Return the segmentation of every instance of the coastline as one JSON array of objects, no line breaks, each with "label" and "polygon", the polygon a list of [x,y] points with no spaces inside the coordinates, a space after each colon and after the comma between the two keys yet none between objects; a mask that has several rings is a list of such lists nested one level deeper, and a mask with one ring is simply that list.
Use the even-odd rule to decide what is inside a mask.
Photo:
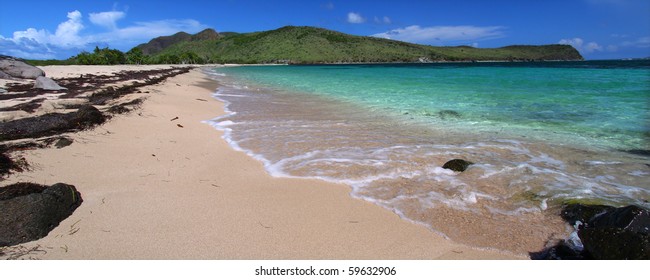
[{"label": "coastline", "polygon": [[[347,186],[315,180],[274,178],[267,174],[262,164],[244,153],[233,150],[222,138],[223,133],[203,122],[224,114],[224,104],[211,97],[218,85],[198,69],[170,78],[160,84],[147,86],[150,93],[140,109],[125,115],[121,115],[94,129],[69,135],[75,143],[62,149],[50,148],[18,152],[32,165],[31,171],[10,175],[2,184],[25,181],[49,184],[60,182],[75,185],[83,197],[84,203],[45,238],[15,246],[14,250],[38,249],[23,256],[41,259],[524,259],[528,256],[489,250],[479,250],[447,240],[424,227],[401,219],[395,214],[379,206],[351,197]],[[64,66],[59,70],[75,75],[91,70],[81,67],[75,68]]]}]

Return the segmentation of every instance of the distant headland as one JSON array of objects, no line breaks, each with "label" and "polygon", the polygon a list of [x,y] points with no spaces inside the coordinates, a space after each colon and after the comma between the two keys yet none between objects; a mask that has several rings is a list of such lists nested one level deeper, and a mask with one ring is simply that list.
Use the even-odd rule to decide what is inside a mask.
[{"label": "distant headland", "polygon": [[286,26],[275,30],[247,33],[225,32],[219,33],[212,29],[206,29],[194,35],[183,32],[155,38],[146,43],[137,46],[125,53],[118,50],[96,48],[93,53],[85,52],[62,61],[31,61],[36,64],[187,64],[237,63],[242,64],[328,64],[351,63],[415,63],[448,62],[503,61],[566,61],[585,60],[573,46],[556,44],[546,45],[515,45],[496,48],[476,48],[469,46],[439,47],[366,36],[357,36],[321,28],[305,26]]}]

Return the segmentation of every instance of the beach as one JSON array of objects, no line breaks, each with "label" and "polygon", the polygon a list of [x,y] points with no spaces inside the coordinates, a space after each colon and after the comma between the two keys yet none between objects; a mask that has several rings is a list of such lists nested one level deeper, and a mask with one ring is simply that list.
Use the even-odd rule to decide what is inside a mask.
[{"label": "beach", "polygon": [[[11,174],[1,185],[17,182],[31,182],[49,185],[59,182],[74,185],[82,195],[83,203],[73,214],[42,239],[2,249],[24,258],[49,259],[526,259],[527,254],[474,248],[451,241],[421,225],[400,218],[396,213],[369,202],[351,197],[349,186],[311,179],[275,178],[266,172],[262,163],[240,151],[233,150],[222,137],[223,133],[206,122],[224,114],[224,104],[212,97],[219,85],[198,67],[187,73],[169,78],[161,83],[144,87],[139,95],[146,97],[139,109],[114,117],[106,123],[91,130],[69,134],[74,144],[63,148],[30,149],[13,153],[25,158],[30,166],[28,171]],[[55,78],[101,72],[112,73],[123,70],[125,66],[51,66],[42,68],[49,77]],[[483,234],[469,230],[458,234],[469,238]]]}]

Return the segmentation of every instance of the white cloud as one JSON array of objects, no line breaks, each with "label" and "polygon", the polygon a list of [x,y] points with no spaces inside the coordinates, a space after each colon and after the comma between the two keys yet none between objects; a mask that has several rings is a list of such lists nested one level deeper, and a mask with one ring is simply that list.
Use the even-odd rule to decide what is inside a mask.
[{"label": "white cloud", "polygon": [[588,42],[584,47],[584,48],[587,52],[602,51],[603,49],[603,47],[598,44],[594,42]]},{"label": "white cloud", "polygon": [[58,25],[57,29],[54,35],[51,39],[50,42],[55,45],[64,47],[73,46],[79,46],[85,43],[81,39],[79,36],[79,33],[84,27],[82,23],[82,13],[76,10],[67,14],[68,20]]},{"label": "white cloud", "polygon": [[116,22],[120,19],[124,18],[126,14],[120,11],[108,11],[110,12],[90,13],[89,16],[89,20],[94,24],[105,27],[109,29],[113,30],[117,28]]},{"label": "white cloud", "polygon": [[63,59],[76,54],[83,50],[90,50],[97,45],[126,50],[139,43],[143,43],[155,37],[169,35],[182,31],[194,34],[208,27],[192,19],[180,20],[174,19],[144,22],[138,22],[130,26],[119,28],[115,23],[120,19],[126,17],[126,13],[114,11],[109,12],[91,13],[88,19],[94,24],[110,29],[105,33],[84,34],[80,32],[84,29],[82,13],[75,10],[67,14],[67,20],[59,24],[54,34],[45,29],[29,28],[23,31],[15,31],[12,38],[7,38],[0,36],[0,53],[2,54],[31,59]]},{"label": "white cloud", "polygon": [[605,49],[597,43],[595,42],[590,42],[585,44],[584,40],[582,38],[576,37],[577,38],[567,39],[563,39],[558,42],[559,44],[570,45],[574,47],[576,49],[581,52],[587,53],[591,53],[597,51],[602,51]]},{"label": "white cloud", "polygon": [[347,16],[347,21],[350,23],[358,24],[366,21],[367,20],[360,15],[362,14],[351,12],[349,12]]},{"label": "white cloud", "polygon": [[621,43],[621,46],[628,47],[647,48],[649,48],[650,46],[650,37],[642,37],[637,39],[633,41],[625,41]]},{"label": "white cloud", "polygon": [[82,14],[78,11],[74,11],[67,14],[68,20],[59,24],[54,34],[52,34],[48,31],[43,29],[38,30],[34,28],[29,28],[24,31],[17,31],[13,33],[13,38],[7,40],[10,40],[17,44],[26,44],[27,47],[33,42],[46,45],[52,45],[65,48],[66,47],[73,47],[85,44],[79,34],[79,33],[84,27],[82,21]]},{"label": "white cloud", "polygon": [[45,43],[49,42],[49,37],[50,39],[51,34],[45,30],[41,29],[42,30],[37,30],[33,28],[28,28],[27,30],[23,31],[17,31],[13,33],[13,38],[9,39],[15,42],[26,41],[34,41],[38,42]]},{"label": "white cloud", "polygon": [[380,18],[376,16],[374,18],[374,22],[378,24],[391,24],[392,21],[391,20],[388,16],[384,16],[381,18]]},{"label": "white cloud", "polygon": [[138,42],[143,42],[154,37],[171,35],[178,32],[183,31],[191,33],[195,33],[208,27],[195,20],[187,19],[189,20],[165,20],[145,22],[138,22],[131,26],[114,30],[110,32],[94,35],[93,38],[97,41],[112,43],[126,40]]},{"label": "white cloud", "polygon": [[504,37],[503,31],[504,27],[500,26],[487,26],[483,27],[477,26],[444,26],[422,27],[415,25],[402,28],[395,29],[382,33],[375,34],[370,36],[416,43],[443,43],[463,41],[470,41],[491,39]]},{"label": "white cloud", "polygon": [[328,2],[326,3],[321,5],[321,8],[328,10],[333,10],[335,7],[333,3],[332,2]]}]

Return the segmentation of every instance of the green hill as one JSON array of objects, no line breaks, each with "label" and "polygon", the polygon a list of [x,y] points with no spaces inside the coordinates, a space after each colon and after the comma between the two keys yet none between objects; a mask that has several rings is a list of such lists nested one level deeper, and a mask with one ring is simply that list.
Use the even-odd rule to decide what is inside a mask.
[{"label": "green hill", "polygon": [[485,61],[489,60],[510,61],[551,60],[584,60],[578,51],[567,45],[526,46],[522,45],[497,48],[476,48],[464,46],[454,47],[436,47],[372,37],[350,35],[321,28],[287,26],[275,30],[249,33],[224,33],[213,36],[184,35],[179,33],[171,36],[157,38],[148,43],[136,47],[142,50],[144,54],[151,54],[155,58],[178,56],[189,53],[195,54],[205,62],[230,63],[352,63],[459,61]]},{"label": "green hill", "polygon": [[215,30],[211,29],[206,29],[194,35],[191,35],[185,32],[179,32],[170,36],[164,36],[158,37],[153,39],[147,43],[136,46],[136,48],[141,49],[144,55],[152,55],[156,54],[173,45],[178,43],[190,41],[201,41],[218,39],[220,36]]}]

